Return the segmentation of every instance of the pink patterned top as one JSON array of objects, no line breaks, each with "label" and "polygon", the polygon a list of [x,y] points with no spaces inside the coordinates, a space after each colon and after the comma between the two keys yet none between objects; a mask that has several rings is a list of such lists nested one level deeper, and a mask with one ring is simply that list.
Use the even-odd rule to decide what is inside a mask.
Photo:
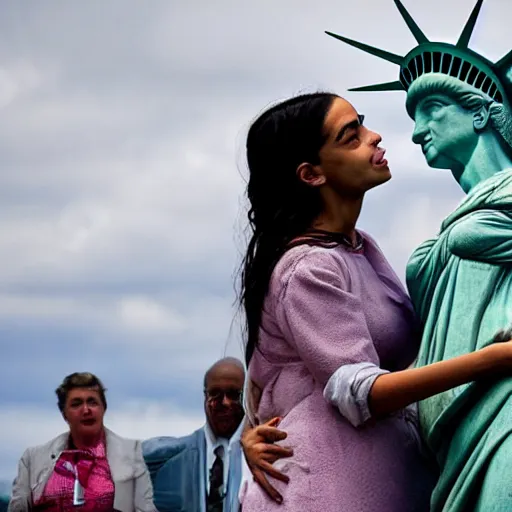
[{"label": "pink patterned top", "polygon": [[[114,500],[114,487],[106,454],[105,440],[103,438],[96,447],[86,450],[69,449],[62,452],[47,483],[41,498],[35,505],[34,510],[42,510],[50,512],[65,512],[77,509],[81,512],[112,512]],[[77,508],[77,501],[81,504]]]}]

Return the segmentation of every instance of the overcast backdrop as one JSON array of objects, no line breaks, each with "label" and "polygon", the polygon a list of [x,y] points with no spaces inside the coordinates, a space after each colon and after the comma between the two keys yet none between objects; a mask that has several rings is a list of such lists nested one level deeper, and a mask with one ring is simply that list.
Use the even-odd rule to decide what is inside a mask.
[{"label": "overcast backdrop", "polygon": [[[391,0],[151,0],[44,0],[2,0],[0,4],[0,330],[1,350],[0,421],[0,479],[11,480],[23,448],[48,440],[66,428],[55,406],[54,389],[68,372],[89,370],[98,374],[108,387],[107,425],[123,436],[182,435],[202,425],[202,374],[217,357],[241,354],[239,330],[235,317],[233,275],[243,249],[245,164],[242,144],[250,120],[269,104],[299,92],[327,89],[344,94],[366,117],[368,126],[382,133],[395,179],[367,196],[360,226],[374,234],[402,278],[408,255],[419,242],[435,234],[440,221],[462,197],[450,174],[428,169],[419,150],[410,140],[412,125],[404,110],[404,93],[346,93],[346,88],[397,79],[397,67],[342,44],[324,34],[327,29],[404,55],[415,43]],[[424,31],[431,38],[455,43],[475,0],[403,0]],[[510,0],[486,0],[471,46],[495,61],[512,47]]]}]

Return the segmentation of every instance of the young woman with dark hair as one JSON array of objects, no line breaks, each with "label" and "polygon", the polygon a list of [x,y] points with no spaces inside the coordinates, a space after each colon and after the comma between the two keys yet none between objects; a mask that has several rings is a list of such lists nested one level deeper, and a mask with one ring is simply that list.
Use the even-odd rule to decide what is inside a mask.
[{"label": "young woman with dark hair", "polygon": [[[391,176],[379,135],[364,127],[363,118],[348,101],[328,92],[297,96],[268,109],[253,122],[247,138],[249,221],[252,232],[241,273],[241,301],[246,317],[246,356],[249,384],[249,417],[256,426],[245,435],[243,443],[249,465],[255,477],[242,492],[243,512],[278,510],[298,512],[429,511],[429,496],[436,478],[420,451],[414,406],[417,401],[473,380],[503,371],[509,372],[512,366],[512,342],[493,344],[477,352],[421,368],[409,369],[418,352],[420,333],[409,297],[373,238],[356,228],[365,192],[390,180]],[[279,428],[287,432],[287,444],[293,451],[264,440],[281,439],[274,417],[281,417]],[[273,477],[271,487],[264,478],[262,470]]]}]

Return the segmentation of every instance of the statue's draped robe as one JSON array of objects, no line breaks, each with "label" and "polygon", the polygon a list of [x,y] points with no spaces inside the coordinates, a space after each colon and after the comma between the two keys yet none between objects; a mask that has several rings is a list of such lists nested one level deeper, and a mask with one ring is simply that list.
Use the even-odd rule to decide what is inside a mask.
[{"label": "statue's draped robe", "polygon": [[[505,170],[478,184],[443,223],[438,237],[422,244],[413,254],[407,266],[407,282],[412,299],[424,329],[417,365],[422,366],[472,352],[489,344],[496,333],[512,324],[512,170]],[[432,498],[432,511],[467,512],[472,510],[497,512],[512,511],[512,377],[497,376],[492,379],[464,385],[432,397],[420,403],[420,416],[423,438],[440,466],[441,475]]]}]

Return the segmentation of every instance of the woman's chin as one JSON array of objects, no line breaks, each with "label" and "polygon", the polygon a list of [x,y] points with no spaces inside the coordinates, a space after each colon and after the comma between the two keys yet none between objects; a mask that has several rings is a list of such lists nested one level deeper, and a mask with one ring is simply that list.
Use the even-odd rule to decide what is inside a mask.
[{"label": "woman's chin", "polygon": [[390,180],[392,176],[390,169],[388,165],[386,165],[386,166],[379,169],[378,172],[378,179],[379,181],[377,185],[383,184]]},{"label": "woman's chin", "polygon": [[99,435],[101,432],[103,427],[102,427],[101,423],[97,422],[98,423],[90,424],[82,424],[78,427],[77,432],[80,436],[87,437],[93,437]]}]

